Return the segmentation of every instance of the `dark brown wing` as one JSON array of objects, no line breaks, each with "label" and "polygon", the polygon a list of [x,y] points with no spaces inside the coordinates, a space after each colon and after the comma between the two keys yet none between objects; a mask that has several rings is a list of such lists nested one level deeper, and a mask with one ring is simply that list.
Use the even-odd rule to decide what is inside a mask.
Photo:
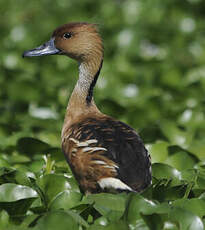
[{"label": "dark brown wing", "polygon": [[[80,184],[82,189],[92,192],[99,192],[102,188],[106,188],[111,182],[113,184],[113,188],[125,190],[143,191],[151,182],[151,166],[150,157],[142,141],[135,130],[122,122],[113,119],[109,117],[104,117],[100,118],[89,118],[79,123],[74,125],[67,131],[68,135],[63,141],[63,150],[73,172]],[[88,143],[91,139],[91,143],[84,146],[84,147],[97,148],[103,148],[92,152],[83,153],[83,146],[81,147],[77,147],[77,142],[81,143]],[[77,157],[73,158],[69,155],[73,149],[76,149],[76,154],[82,157],[76,161]],[[83,168],[79,175],[79,167],[77,161],[83,162]],[[93,166],[91,165],[94,161],[100,163]],[[82,182],[84,177],[88,177],[86,181]],[[109,180],[102,180],[102,178],[110,178]],[[92,181],[92,186],[88,184]],[[89,190],[89,186],[93,188]],[[72,142],[76,142],[75,144],[70,143]],[[115,180],[111,178],[116,178]]]}]

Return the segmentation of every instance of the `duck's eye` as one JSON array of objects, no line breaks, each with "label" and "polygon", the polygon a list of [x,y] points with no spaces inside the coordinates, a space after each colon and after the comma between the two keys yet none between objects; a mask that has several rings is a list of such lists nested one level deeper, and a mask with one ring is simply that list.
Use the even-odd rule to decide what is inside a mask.
[{"label": "duck's eye", "polygon": [[68,39],[73,35],[70,33],[64,33],[63,37],[67,39]]}]

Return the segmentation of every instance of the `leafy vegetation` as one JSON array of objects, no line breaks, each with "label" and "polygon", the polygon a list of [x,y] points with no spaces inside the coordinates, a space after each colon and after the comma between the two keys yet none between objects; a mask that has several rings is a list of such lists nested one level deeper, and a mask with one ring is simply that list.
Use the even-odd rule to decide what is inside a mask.
[{"label": "leafy vegetation", "polygon": [[[205,59],[204,18],[205,2],[201,0],[154,0],[114,0],[94,1],[64,0],[54,1],[0,0],[1,51],[0,62],[1,69],[0,79],[0,229],[16,230],[32,229],[36,230],[53,229],[124,230],[128,229],[153,230],[163,229],[202,230],[205,225],[205,112],[204,106],[205,74]],[[103,194],[85,195],[81,193],[60,149],[60,133],[67,101],[75,83],[77,74],[77,65],[66,57],[61,56],[26,59],[22,59],[21,55],[24,50],[32,48],[47,40],[55,27],[70,21],[85,21],[99,23],[105,46],[105,61],[95,92],[96,103],[102,111],[129,124],[139,132],[151,154],[153,166],[153,185],[141,194]]]}]

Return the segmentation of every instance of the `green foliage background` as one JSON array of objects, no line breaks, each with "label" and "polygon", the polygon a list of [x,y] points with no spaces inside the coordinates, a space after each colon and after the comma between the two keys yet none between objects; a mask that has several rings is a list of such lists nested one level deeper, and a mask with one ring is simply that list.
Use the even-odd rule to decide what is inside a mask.
[{"label": "green foliage background", "polygon": [[[57,1],[45,0],[17,0],[0,0],[0,42],[1,46],[0,67],[0,212],[0,230],[9,229],[63,229],[87,229],[91,230],[136,229],[144,230],[151,229],[179,229],[200,230],[205,228],[205,110],[204,104],[205,82],[205,2],[201,0],[107,0],[99,1],[61,0]],[[102,111],[129,124],[139,132],[152,156],[153,170],[153,185],[142,194],[101,194],[85,196],[80,193],[78,186],[69,169],[60,150],[60,134],[67,102],[77,79],[77,64],[62,55],[28,59],[21,58],[23,51],[38,46],[47,40],[56,26],[73,21],[85,21],[99,24],[105,47],[105,59],[101,75],[95,90],[95,99],[98,106]]]}]

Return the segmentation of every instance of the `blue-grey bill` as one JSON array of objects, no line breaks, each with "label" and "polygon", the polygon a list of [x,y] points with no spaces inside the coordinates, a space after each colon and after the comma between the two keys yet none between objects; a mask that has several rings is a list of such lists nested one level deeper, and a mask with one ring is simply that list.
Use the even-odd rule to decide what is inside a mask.
[{"label": "blue-grey bill", "polygon": [[47,55],[60,54],[61,52],[60,50],[55,47],[54,40],[56,39],[52,38],[49,41],[38,47],[34,49],[26,51],[23,53],[23,57],[25,57],[40,56]]}]

